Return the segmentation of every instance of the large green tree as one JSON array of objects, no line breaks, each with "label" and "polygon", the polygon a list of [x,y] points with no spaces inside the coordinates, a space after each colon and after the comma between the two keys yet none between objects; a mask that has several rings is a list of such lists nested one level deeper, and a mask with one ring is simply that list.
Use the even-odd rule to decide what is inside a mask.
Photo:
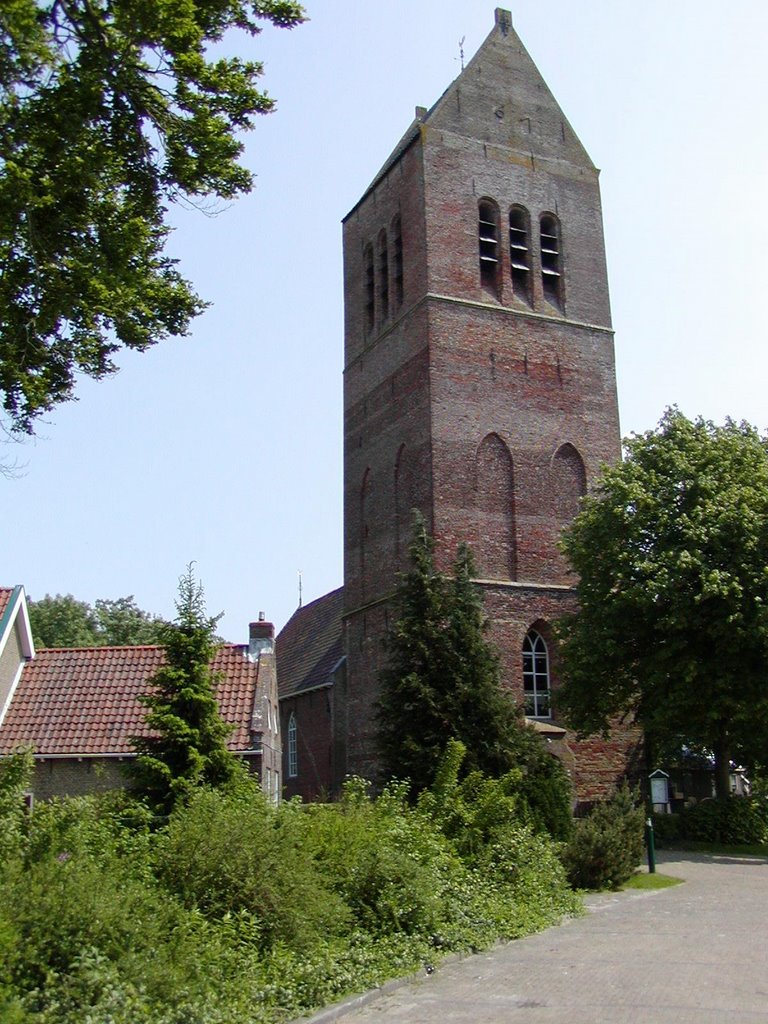
[{"label": "large green tree", "polygon": [[410,552],[410,570],[402,575],[395,595],[396,617],[388,639],[388,663],[380,674],[380,695],[378,707],[378,743],[385,775],[410,781],[414,794],[431,786],[449,740],[459,740],[466,750],[463,771],[480,771],[495,778],[520,768],[519,790],[535,823],[562,837],[570,828],[570,786],[559,761],[547,752],[536,734],[526,725],[509,692],[501,687],[499,659],[485,636],[487,624],[470,548],[460,544],[450,576],[435,570],[433,541],[422,519],[417,517]]},{"label": "large green tree", "polygon": [[218,677],[211,667],[218,645],[215,630],[219,617],[207,617],[203,590],[190,565],[180,580],[176,622],[166,626],[163,640],[167,662],[151,679],[149,692],[138,699],[146,707],[145,722],[153,732],[150,736],[134,738],[133,743],[137,756],[130,769],[137,788],[158,810],[168,814],[175,804],[202,786],[221,787],[237,779],[244,769],[227,747],[226,740],[232,728],[221,719],[215,694]]},{"label": "large green tree", "polygon": [[46,596],[39,600],[29,602],[30,621],[35,644],[39,647],[53,648],[64,647],[125,646],[160,643],[166,623],[162,618],[149,614],[137,606],[132,595],[116,599],[98,599],[93,606],[70,595]]},{"label": "large green tree", "polygon": [[114,370],[113,355],[122,346],[141,351],[167,335],[182,335],[204,305],[165,252],[168,205],[180,201],[232,198],[250,189],[252,175],[237,162],[242,148],[239,134],[253,125],[254,115],[272,110],[274,101],[258,87],[261,63],[222,55],[231,30],[256,35],[263,21],[290,28],[304,19],[301,6],[290,0],[3,0],[0,9],[0,391],[10,428],[31,433],[37,416],[72,396],[77,371],[98,379]]},{"label": "large green tree", "polygon": [[560,624],[561,652],[565,682],[557,702],[581,733],[605,732],[613,715],[635,716],[656,748],[684,743],[707,749],[715,756],[717,795],[727,795],[730,758],[763,747],[755,760],[764,761],[768,719],[768,451],[765,441],[751,425],[727,421],[723,427],[701,419],[691,420],[671,408],[656,429],[627,440],[625,461],[605,470],[600,483],[564,535],[563,547],[578,578],[579,610]]}]

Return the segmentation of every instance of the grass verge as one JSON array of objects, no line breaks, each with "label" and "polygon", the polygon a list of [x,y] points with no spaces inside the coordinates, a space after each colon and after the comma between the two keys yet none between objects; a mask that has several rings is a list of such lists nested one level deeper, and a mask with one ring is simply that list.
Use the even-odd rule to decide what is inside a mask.
[{"label": "grass verge", "polygon": [[633,876],[628,880],[622,888],[625,889],[648,890],[654,890],[668,888],[682,883],[683,879],[658,873],[649,874],[641,873]]}]

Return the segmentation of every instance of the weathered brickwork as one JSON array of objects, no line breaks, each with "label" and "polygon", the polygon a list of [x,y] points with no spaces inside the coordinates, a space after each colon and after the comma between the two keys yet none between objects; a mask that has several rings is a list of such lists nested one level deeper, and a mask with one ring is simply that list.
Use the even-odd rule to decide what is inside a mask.
[{"label": "weathered brickwork", "polygon": [[[556,725],[557,670],[551,623],[574,603],[571,581],[557,539],[602,465],[620,457],[620,439],[598,173],[513,30],[508,13],[497,10],[495,31],[431,111],[417,110],[417,119],[344,224],[345,310],[345,629],[348,677],[347,769],[375,775],[375,701],[395,572],[403,566],[413,507],[420,508],[435,536],[438,566],[447,570],[460,541],[469,541],[476,553],[495,645],[502,659],[504,683],[523,701],[523,639],[533,627],[548,643]],[[620,733],[609,743],[567,739],[578,796],[588,801],[606,790],[625,769],[634,734]]]}]

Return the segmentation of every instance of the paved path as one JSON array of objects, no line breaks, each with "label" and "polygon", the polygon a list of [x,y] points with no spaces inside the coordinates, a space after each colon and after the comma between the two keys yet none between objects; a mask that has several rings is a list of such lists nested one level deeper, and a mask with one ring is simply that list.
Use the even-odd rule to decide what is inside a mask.
[{"label": "paved path", "polygon": [[[547,931],[441,967],[433,976],[405,984],[358,1007],[344,1009],[343,1024],[477,1024],[518,1024],[768,1024],[768,862],[758,859],[672,854],[659,851],[658,870],[685,879],[687,884],[651,892],[632,891],[588,897],[589,915]],[[338,1011],[322,1016],[327,1020],[338,1015]]]}]

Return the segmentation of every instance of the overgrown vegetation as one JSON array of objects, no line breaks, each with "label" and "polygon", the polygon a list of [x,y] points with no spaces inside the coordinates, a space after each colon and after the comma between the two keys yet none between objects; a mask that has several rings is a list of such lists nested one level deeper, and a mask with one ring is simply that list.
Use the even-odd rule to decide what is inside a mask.
[{"label": "overgrown vegetation", "polygon": [[52,801],[25,818],[18,813],[28,767],[22,755],[0,762],[0,837],[0,1019],[17,1024],[70,1024],[73,1020],[125,1024],[252,1024],[290,1019],[342,996],[437,961],[447,951],[474,949],[541,928],[579,910],[551,841],[524,822],[512,779],[492,780],[475,772],[459,781],[462,750],[457,744],[446,753],[435,788],[414,804],[407,800],[404,785],[392,785],[374,800],[361,780],[350,781],[338,805],[268,804],[252,783],[222,791],[202,788],[178,804],[161,827],[145,807],[126,794]]},{"label": "overgrown vegetation", "polygon": [[529,823],[559,839],[567,839],[571,826],[571,788],[561,763],[548,753],[537,735],[527,725],[508,691],[501,688],[499,659],[485,637],[486,622],[481,595],[473,581],[476,574],[470,549],[460,544],[450,577],[436,570],[434,560],[434,543],[421,517],[417,515],[410,551],[410,569],[401,577],[396,596],[397,615],[388,640],[388,664],[380,675],[381,691],[378,712],[378,742],[386,777],[408,780],[413,795],[433,785],[442,753],[451,739],[460,741],[465,747],[465,769],[511,780],[510,771],[517,770],[514,783],[519,811]]}]

